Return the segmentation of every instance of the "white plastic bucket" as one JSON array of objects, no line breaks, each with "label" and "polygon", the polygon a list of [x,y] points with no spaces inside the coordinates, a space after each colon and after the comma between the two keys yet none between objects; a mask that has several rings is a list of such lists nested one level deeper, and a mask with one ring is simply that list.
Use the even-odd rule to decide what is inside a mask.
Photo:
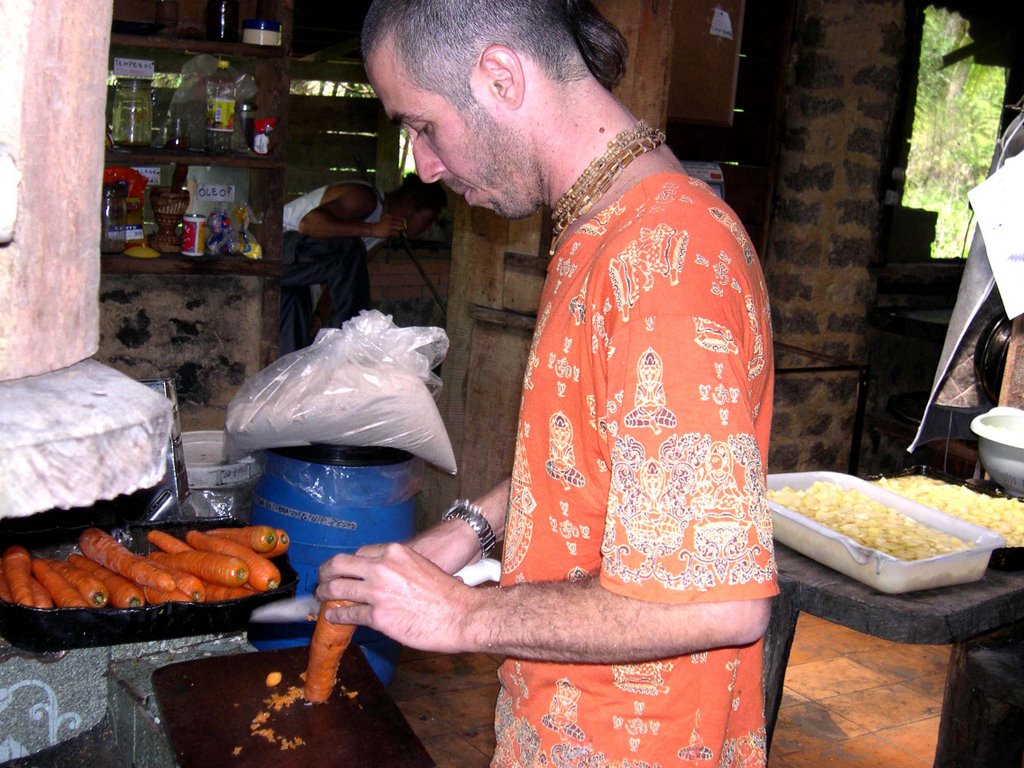
[{"label": "white plastic bucket", "polygon": [[194,431],[182,433],[182,445],[189,489],[205,498],[212,508],[213,513],[219,517],[230,517],[244,521],[249,519],[254,489],[262,473],[262,467],[253,457],[247,456],[238,461],[228,462],[226,458],[225,436],[223,431]]}]

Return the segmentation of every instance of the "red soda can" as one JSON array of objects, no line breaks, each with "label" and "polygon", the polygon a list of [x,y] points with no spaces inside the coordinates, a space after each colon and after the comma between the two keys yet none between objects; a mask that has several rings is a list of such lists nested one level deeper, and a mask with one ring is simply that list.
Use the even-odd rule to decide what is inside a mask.
[{"label": "red soda can", "polygon": [[200,215],[192,214],[185,214],[182,221],[181,254],[192,256],[200,256],[204,254],[205,244],[205,230],[206,218]]}]

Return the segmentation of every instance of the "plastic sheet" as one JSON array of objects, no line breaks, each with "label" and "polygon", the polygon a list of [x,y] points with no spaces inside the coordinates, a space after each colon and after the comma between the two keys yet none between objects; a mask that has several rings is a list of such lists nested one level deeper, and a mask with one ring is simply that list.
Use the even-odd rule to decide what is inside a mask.
[{"label": "plastic sheet", "polygon": [[343,446],[376,446],[403,449],[454,475],[456,464],[451,444],[434,399],[442,384],[434,371],[446,355],[449,343],[443,329],[431,327],[398,328],[390,317],[372,309],[364,311],[338,329],[322,329],[311,346],[287,354],[246,381],[228,406],[226,420],[229,459],[266,449],[321,444]]}]

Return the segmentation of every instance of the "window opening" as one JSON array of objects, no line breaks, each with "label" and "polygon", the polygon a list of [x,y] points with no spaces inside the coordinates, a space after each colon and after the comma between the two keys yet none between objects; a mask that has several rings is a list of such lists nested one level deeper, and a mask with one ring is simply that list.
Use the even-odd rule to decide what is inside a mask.
[{"label": "window opening", "polygon": [[902,207],[935,213],[935,237],[930,249],[932,259],[964,258],[972,235],[974,224],[966,193],[987,177],[999,131],[1007,80],[1007,68],[978,62],[984,49],[971,37],[970,23],[957,13],[930,5],[925,9],[910,148],[903,193]]}]

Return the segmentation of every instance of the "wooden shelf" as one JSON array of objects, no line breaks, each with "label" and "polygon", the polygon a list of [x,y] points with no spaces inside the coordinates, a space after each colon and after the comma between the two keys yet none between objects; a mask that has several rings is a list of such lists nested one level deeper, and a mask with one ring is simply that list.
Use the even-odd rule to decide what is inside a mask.
[{"label": "wooden shelf", "polygon": [[148,259],[139,259],[126,256],[110,255],[101,255],[101,271],[105,274],[204,275],[231,275],[276,278],[280,275],[280,262],[275,260],[253,260],[242,257],[191,257],[175,254],[165,254],[158,258]]},{"label": "wooden shelf", "polygon": [[133,148],[122,148],[108,148],[105,153],[105,164],[110,165],[184,165],[202,167],[234,167],[280,171],[284,170],[286,166],[282,151],[279,157],[273,153],[265,155],[235,153],[225,154],[210,154],[203,152],[165,150],[153,147]]},{"label": "wooden shelf", "polygon": [[257,45],[245,43],[228,43],[201,39],[173,37],[167,36],[111,33],[111,46],[169,50],[216,55],[271,59],[284,57],[284,46],[275,46]]}]

